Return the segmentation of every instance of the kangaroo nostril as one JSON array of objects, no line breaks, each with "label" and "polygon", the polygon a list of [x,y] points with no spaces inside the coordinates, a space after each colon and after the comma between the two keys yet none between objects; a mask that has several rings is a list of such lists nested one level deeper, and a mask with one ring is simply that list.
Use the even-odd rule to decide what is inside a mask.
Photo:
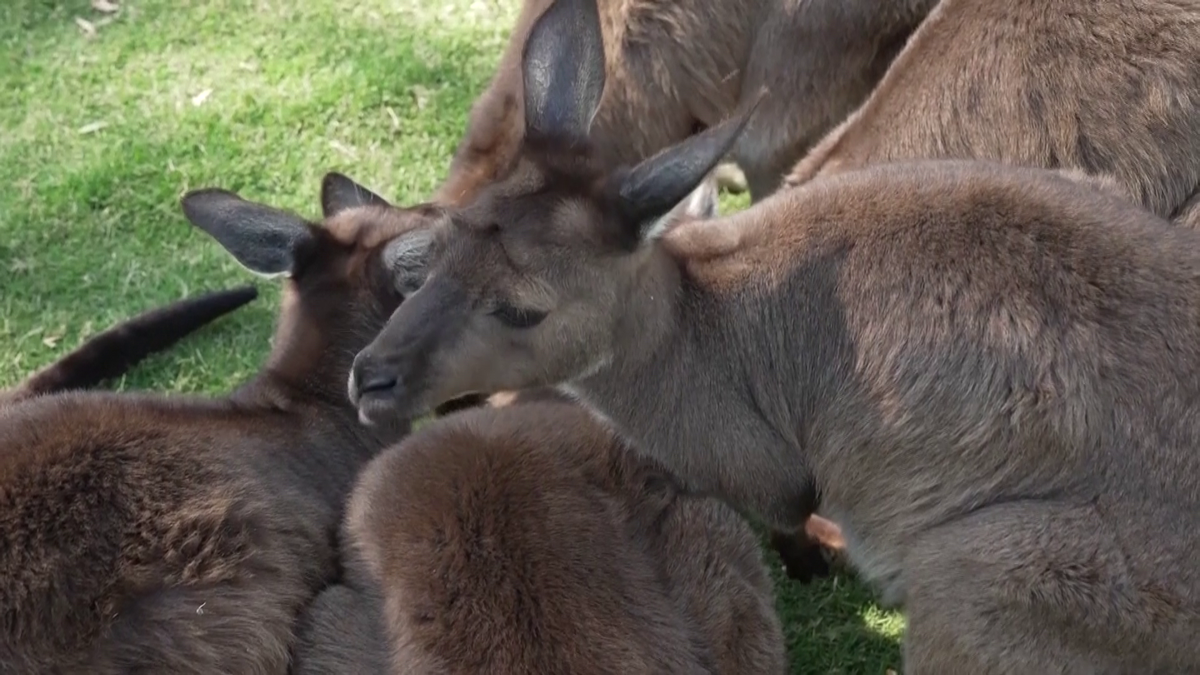
[{"label": "kangaroo nostril", "polygon": [[397,381],[395,377],[383,374],[366,374],[361,382],[359,389],[361,394],[390,391],[395,388]]}]

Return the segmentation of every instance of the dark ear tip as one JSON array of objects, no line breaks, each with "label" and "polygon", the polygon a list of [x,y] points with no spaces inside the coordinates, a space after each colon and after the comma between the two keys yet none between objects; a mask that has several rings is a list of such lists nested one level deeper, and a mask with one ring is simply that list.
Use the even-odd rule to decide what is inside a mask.
[{"label": "dark ear tip", "polygon": [[324,193],[341,186],[349,184],[353,184],[353,180],[346,175],[335,171],[330,171],[325,174],[322,180],[322,193]]},{"label": "dark ear tip", "polygon": [[231,191],[222,188],[214,187],[206,187],[193,189],[186,192],[181,199],[181,201],[193,201],[196,199],[201,199],[213,195],[238,198],[237,194]]},{"label": "dark ear tip", "polygon": [[340,191],[344,190],[347,185],[352,183],[348,177],[338,172],[331,171],[326,173],[322,178],[320,190],[320,202],[324,211],[327,213],[331,211],[335,196]]},{"label": "dark ear tip", "polygon": [[345,209],[358,206],[375,205],[387,207],[391,204],[384,198],[358,183],[348,176],[339,172],[330,171],[322,178],[320,198],[324,216],[329,217]]},{"label": "dark ear tip", "polygon": [[197,214],[199,210],[204,208],[206,204],[214,199],[225,201],[230,200],[242,200],[238,194],[225,189],[213,187],[191,189],[180,198],[180,205],[185,214],[190,218]]}]

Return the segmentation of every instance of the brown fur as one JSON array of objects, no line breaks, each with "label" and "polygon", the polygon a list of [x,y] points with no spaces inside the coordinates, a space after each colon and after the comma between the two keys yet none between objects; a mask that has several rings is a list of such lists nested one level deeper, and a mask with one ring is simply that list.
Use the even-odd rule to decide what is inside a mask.
[{"label": "brown fur", "polygon": [[139,314],[87,339],[82,345],[30,376],[22,383],[6,391],[0,391],[0,405],[48,394],[95,387],[105,380],[121,376],[138,363],[152,354],[167,349],[189,334],[218,318],[257,298],[257,289],[251,285],[212,292],[174,302]]},{"label": "brown fur", "polygon": [[886,161],[925,158],[980,159],[1078,172],[1097,177],[1122,194],[1163,217],[1194,226],[1197,219],[1184,205],[1200,191],[1200,3],[1196,0],[1058,0],[1052,7],[1042,0],[943,0],[916,32],[867,101],[820,142],[795,168],[786,183],[797,186],[815,177]]},{"label": "brown fur", "polygon": [[389,671],[390,656],[382,624],[382,601],[375,595],[348,583],[337,583],[326,587],[304,611],[298,623],[296,642],[290,675],[384,675]]},{"label": "brown fur", "polygon": [[[709,0],[623,2],[583,0],[598,22],[589,36],[605,57],[604,91],[588,134],[594,148],[603,148],[604,167],[638,161],[725,117],[730,110],[759,96],[764,86],[773,88],[753,129],[742,135],[734,154],[747,172],[753,199],[773,191],[786,170],[817,138],[865,97],[907,35],[933,4],[935,0],[808,0],[802,4],[756,0],[739,7],[717,6]],[[525,92],[522,57],[528,52],[536,23],[558,22],[548,33],[573,36],[590,27],[570,14],[547,16],[548,0],[526,1],[492,83],[473,107],[467,132],[454,157],[449,176],[434,196],[435,201],[460,205],[470,203],[490,184],[518,169],[517,155],[525,135]],[[826,550],[835,540],[794,536],[790,527],[788,533],[774,532],[772,541],[791,577],[803,581],[829,573]],[[482,403],[483,395],[473,394],[437,405],[435,414],[444,415]],[[714,189],[722,173],[717,171],[708,179]],[[575,54],[563,53],[564,62],[577,58]],[[715,191],[710,211],[716,213]]]},{"label": "brown fur", "polygon": [[[685,490],[717,494],[781,529],[809,514],[816,500],[843,529],[848,557],[890,604],[903,604],[908,618],[904,669],[910,673],[1174,673],[1200,670],[1200,453],[1200,233],[1177,227],[1114,195],[1047,170],[976,161],[933,160],[887,163],[810,182],[727,218],[661,224],[656,216],[704,177],[745,123],[748,112],[624,173],[607,174],[580,138],[580,111],[554,111],[558,137],[527,137],[520,171],[435,228],[436,247],[422,265],[426,280],[355,360],[355,381],[392,382],[390,388],[351,390],[365,420],[420,410],[465,390],[509,389],[556,384],[593,407],[676,475]],[[571,78],[549,83],[550,97],[586,109],[595,99],[577,95],[599,67],[585,62]]]},{"label": "brown fur", "polygon": [[370,575],[383,590],[382,612],[393,653],[392,673],[440,675],[475,673],[783,673],[785,662],[781,627],[775,614],[771,585],[753,532],[737,514],[719,502],[678,496],[671,476],[631,452],[619,438],[578,405],[554,401],[475,409],[431,423],[370,464],[348,506],[348,534]]},{"label": "brown fur", "polygon": [[[606,88],[592,138],[605,151],[607,165],[637,162],[701,129],[718,123],[765,86],[772,92],[763,113],[732,151],[755,201],[774,190],[794,163],[828,131],[865,100],[911,32],[937,2],[931,0],[598,0],[607,66]],[[524,133],[522,54],[534,23],[552,3],[548,0],[525,0],[493,79],[472,108],[466,131],[453,159],[448,176],[434,197],[438,201],[459,206],[471,202],[484,186],[503,177],[513,167]]]},{"label": "brown fur", "polygon": [[[366,344],[401,300],[379,258],[384,245],[412,223],[400,211],[327,200],[337,211],[320,226],[227,197],[219,209],[202,206],[210,195],[191,193],[183,201],[194,223],[217,222],[228,249],[240,230],[283,221],[298,238],[292,248],[269,249],[292,260],[271,354],[261,373],[225,398],[90,392],[38,397],[0,410],[0,673],[162,673],[286,673],[297,613],[335,572],[334,533],[358,468],[406,430],[403,423],[368,430],[357,423],[355,409],[345,399],[345,377],[355,351]],[[252,235],[229,250],[251,257],[270,247],[270,238]]]},{"label": "brown fur", "polygon": [[[451,174],[434,198],[456,204],[470,203],[486,185],[520,168],[516,158],[525,133],[525,94],[522,58],[529,50],[536,22],[553,23],[549,35],[572,35],[573,46],[558,46],[561,60],[570,61],[589,54],[570,51],[591,39],[605,57],[604,89],[588,135],[602,167],[638,161],[727,115],[734,105],[757,97],[763,85],[773,88],[748,131],[740,136],[734,152],[750,174],[752,196],[757,199],[774,189],[786,169],[824,132],[864,98],[907,35],[933,4],[933,0],[810,0],[800,3],[766,1],[716,6],[708,0],[666,3],[656,0],[628,3],[588,0],[553,17],[547,13],[547,0],[531,0],[525,4],[493,82],[474,107],[467,133],[452,163]],[[804,535],[805,530],[773,533],[771,539],[790,577],[803,581],[829,573],[827,558],[837,554],[836,537],[817,539]],[[481,403],[481,395],[442,403],[435,412],[442,415]],[[598,22],[590,32],[585,12]]]}]

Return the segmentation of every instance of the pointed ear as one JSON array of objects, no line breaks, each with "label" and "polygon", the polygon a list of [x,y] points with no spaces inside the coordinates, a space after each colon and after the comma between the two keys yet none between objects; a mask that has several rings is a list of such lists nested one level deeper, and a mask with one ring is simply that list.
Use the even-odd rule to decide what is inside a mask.
[{"label": "pointed ear", "polygon": [[336,172],[331,172],[326,174],[322,182],[321,199],[324,217],[328,218],[343,210],[350,208],[369,205],[390,206],[388,201],[344,175]]},{"label": "pointed ear", "polygon": [[692,220],[706,220],[714,218],[718,215],[719,179],[715,169],[689,194],[666,214],[653,220],[645,229],[645,233],[641,235],[639,241],[647,241],[657,239],[682,222]]},{"label": "pointed ear", "polygon": [[555,0],[533,25],[522,54],[525,127],[527,135],[555,136],[576,140],[586,139],[594,116],[599,105],[605,81],[605,58],[598,10],[596,0]]},{"label": "pointed ear", "polygon": [[435,226],[441,220],[432,220],[429,225],[412,230],[393,239],[386,244],[382,252],[382,261],[392,280],[395,289],[405,298],[419,289],[426,279],[430,248],[433,240]]},{"label": "pointed ear", "polygon": [[720,177],[715,169],[681,202],[668,213],[668,217],[672,217],[677,220],[686,218],[704,220],[714,218],[718,215],[719,193],[719,187]]},{"label": "pointed ear", "polygon": [[269,278],[294,273],[296,248],[314,239],[309,224],[297,215],[265,205],[245,200],[233,192],[215,188],[190,191],[181,200],[182,211],[191,223],[211,236],[243,266],[253,273]]},{"label": "pointed ear", "polygon": [[741,109],[723,122],[700,133],[645,160],[623,175],[617,188],[618,207],[630,225],[636,228],[637,239],[641,241],[661,235],[666,228],[657,227],[662,216],[674,208],[698,186],[730,150],[749,122],[764,96],[765,90]]}]

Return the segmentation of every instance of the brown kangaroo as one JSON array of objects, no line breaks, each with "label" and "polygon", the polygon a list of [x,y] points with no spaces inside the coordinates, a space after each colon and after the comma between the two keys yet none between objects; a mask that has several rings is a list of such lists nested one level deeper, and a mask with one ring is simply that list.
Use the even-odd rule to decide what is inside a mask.
[{"label": "brown kangaroo", "polygon": [[106,380],[118,377],[152,354],[166,350],[191,333],[257,298],[257,289],[253,286],[242,286],[187,298],[147,311],[121,322],[90,338],[74,350],[30,376],[20,384],[0,393],[0,405],[47,394],[95,387]]},{"label": "brown kangaroo", "polygon": [[[358,612],[369,611],[381,619],[392,659],[386,672],[409,675],[496,673],[662,673],[783,674],[786,664],[782,631],[757,538],[742,518],[722,502],[679,495],[670,474],[635,452],[612,430],[574,403],[547,401],[465,411],[428,424],[372,462],[363,473],[347,508],[346,532],[353,563],[380,593],[359,594]],[[341,614],[348,617],[354,593],[346,592]]]},{"label": "brown kangaroo", "polygon": [[187,218],[228,250],[244,267],[263,276],[287,276],[272,352],[259,375],[224,398],[81,391],[40,397],[0,409],[0,672],[109,674],[135,672],[285,674],[297,615],[333,574],[337,560],[335,533],[358,470],[380,449],[407,431],[402,422],[375,429],[363,427],[345,396],[346,376],[355,353],[373,338],[405,293],[395,282],[396,247],[411,224],[424,218],[396,209],[343,176],[330,174],[321,188],[325,219],[322,226],[216,188],[191,192],[181,202]]},{"label": "brown kangaroo", "polygon": [[688,193],[734,142],[748,111],[636,166],[606,172],[587,144],[587,122],[600,97],[588,93],[603,64],[583,60],[578,74],[550,80],[532,119],[517,172],[427,231],[428,247],[405,250],[426,278],[354,363],[350,394],[367,422],[415,413],[460,393],[558,384],[617,425],[638,448],[674,472],[684,490],[715,494],[779,527],[800,521],[817,501],[842,526],[851,563],[907,614],[906,673],[1168,673],[1200,671],[1200,378],[1200,233],[1170,223],[1125,200],[1046,170],[979,161],[939,160],[887,163],[815,180],[726,218],[664,222],[660,214]]},{"label": "brown kangaroo", "polygon": [[[807,150],[865,100],[912,32],[937,0],[644,0],[596,0],[590,13],[602,28],[602,43],[606,58],[606,82],[591,138],[609,166],[639,161],[726,117],[766,86],[773,94],[731,151],[756,202],[771,192]],[[525,0],[493,79],[471,109],[466,132],[452,160],[448,176],[433,198],[444,204],[463,205],[472,201],[482,188],[509,173],[517,157],[525,130],[522,58],[528,51],[532,27],[552,4],[551,0]],[[554,27],[560,37],[549,49],[570,49],[564,42],[585,27],[560,14]]]},{"label": "brown kangaroo", "polygon": [[813,178],[874,163],[904,159],[945,158],[980,159],[1079,172],[1106,180],[1112,188],[1164,218],[1200,227],[1200,31],[1200,0],[1058,0],[1051,5],[1042,0],[943,0],[914,34],[865,103],[833,130],[796,166],[786,182],[796,186]]},{"label": "brown kangaroo", "polygon": [[[656,0],[641,5],[595,0],[531,0],[525,4],[493,82],[473,108],[468,131],[452,163],[450,176],[435,196],[435,201],[461,205],[471,202],[485,186],[512,172],[525,133],[527,105],[544,106],[545,79],[566,77],[583,59],[601,59],[608,65],[580,91],[600,98],[590,136],[604,167],[641,159],[692,133],[697,118],[711,124],[755,87],[767,84],[778,90],[759,104],[769,109],[756,116],[757,129],[743,134],[738,161],[758,167],[751,190],[756,200],[774,188],[786,170],[818,137],[862,100],[913,27],[934,4],[933,0],[768,2],[739,9],[702,0],[667,3]],[[814,514],[800,531],[772,532],[771,539],[790,577],[803,582],[828,573],[827,558],[839,554],[842,544],[836,525]],[[485,397],[475,393],[440,404],[434,411],[442,416],[481,403]],[[660,91],[663,86],[685,96],[674,113]],[[743,92],[719,98],[714,92],[722,88]],[[715,190],[716,175],[705,181]],[[787,50],[803,50],[793,59]]]}]

